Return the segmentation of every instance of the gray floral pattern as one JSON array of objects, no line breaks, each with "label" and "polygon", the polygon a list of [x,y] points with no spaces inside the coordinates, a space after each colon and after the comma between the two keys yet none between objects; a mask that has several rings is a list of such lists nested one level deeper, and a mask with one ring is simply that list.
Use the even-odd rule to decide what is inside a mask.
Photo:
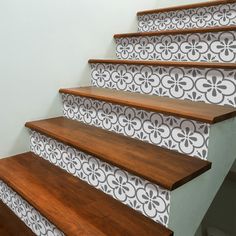
[{"label": "gray floral pattern", "polygon": [[[109,74],[111,79],[108,81],[103,81],[103,86],[100,85],[100,79],[95,76],[97,69],[101,64],[95,64],[91,64],[92,74],[91,72],[92,84],[93,86],[113,89],[145,94],[163,96],[167,96],[171,98],[192,100],[193,101],[202,101],[208,103],[222,105],[228,105],[236,107],[234,102],[236,98],[236,72],[232,70],[224,69],[196,68],[166,67],[161,66],[153,67],[155,66],[135,65],[103,64],[102,65],[107,74]],[[111,113],[109,106],[103,110],[107,111],[100,119],[104,118],[103,125],[110,127],[113,120],[110,118],[115,116],[113,115],[108,117],[107,113]],[[78,107],[72,107],[74,106],[71,102],[71,98],[67,98],[70,105],[68,111],[67,104],[65,109],[69,114],[71,111],[74,113],[78,112]],[[122,74],[127,75],[125,80],[122,81],[122,86],[120,85],[121,81],[112,78],[115,73],[115,75]]]},{"label": "gray floral pattern", "polygon": [[[119,38],[116,39],[116,45],[117,43],[116,52],[118,59],[153,60],[161,60],[165,61],[169,60],[174,61],[188,61],[217,62],[227,62],[236,63],[236,31],[229,31],[227,32],[214,32],[204,33],[186,34],[154,36],[137,37]],[[129,46],[129,51],[125,51],[125,55],[124,57],[123,46],[124,41]]]},{"label": "gray floral pattern", "polygon": [[227,26],[236,24],[236,3],[228,3],[230,4],[225,4],[214,6],[205,7],[174,11],[157,13],[158,14],[149,14],[138,16],[138,31],[143,32],[158,31],[179,29],[196,28],[210,27],[217,26]]},{"label": "gray floral pattern", "polygon": [[[165,115],[157,113],[140,110],[130,107],[122,106],[86,98],[63,94],[62,96],[64,107],[68,105],[67,100],[73,100],[73,104],[76,104],[75,113],[68,112],[68,109],[64,109],[64,114],[67,118],[80,121],[84,123],[102,128],[111,131],[144,141],[156,145],[180,152],[191,156],[198,157],[202,159],[206,159],[208,150],[209,126],[210,125],[203,123],[184,119]],[[93,111],[96,111],[93,120],[83,114],[83,108],[85,103],[89,105]],[[176,129],[182,130],[184,131],[185,143],[188,146],[182,147],[182,139],[173,134]],[[40,152],[41,148],[37,148],[42,144],[37,142],[36,151]]]},{"label": "gray floral pattern", "polygon": [[[94,157],[76,149],[33,131],[31,131],[30,137],[31,151],[41,157],[66,171],[116,199],[124,204],[129,206],[155,221],[167,226],[169,219],[170,195],[169,191],[147,181],[109,164],[102,161]],[[59,153],[56,159],[56,162],[52,161],[51,154],[48,150]],[[71,160],[70,162],[63,156],[69,152]],[[42,145],[43,149],[38,150],[37,145]]]},{"label": "gray floral pattern", "polygon": [[[42,236],[64,236],[64,234],[51,223],[27,202],[12,189],[6,184],[2,181],[0,181],[0,198],[3,202],[5,204],[27,225],[33,232],[35,235]],[[38,151],[37,147],[36,148]]]}]

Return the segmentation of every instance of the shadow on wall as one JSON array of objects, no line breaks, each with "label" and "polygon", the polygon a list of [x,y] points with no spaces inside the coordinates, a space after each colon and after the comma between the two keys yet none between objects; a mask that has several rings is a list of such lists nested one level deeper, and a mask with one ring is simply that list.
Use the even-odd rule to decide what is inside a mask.
[{"label": "shadow on wall", "polygon": [[235,172],[236,172],[236,161],[235,161],[232,167],[232,171]]},{"label": "shadow on wall", "polygon": [[225,180],[217,194],[208,211],[202,223],[202,236],[236,236],[236,175],[235,173],[225,179]]}]

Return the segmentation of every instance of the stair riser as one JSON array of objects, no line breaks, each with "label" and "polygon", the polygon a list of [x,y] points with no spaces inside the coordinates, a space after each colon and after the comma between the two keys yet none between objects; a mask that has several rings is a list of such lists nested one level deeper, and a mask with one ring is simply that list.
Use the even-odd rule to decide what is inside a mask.
[{"label": "stair riser", "polygon": [[229,4],[225,4],[214,6],[198,8],[188,9],[175,11],[165,12],[154,14],[150,14],[142,15],[138,16],[138,31],[143,32],[160,31],[176,29],[199,28],[215,26],[228,26],[236,24],[236,3]]},{"label": "stair riser", "polygon": [[114,89],[152,95],[167,96],[171,98],[184,99],[195,101],[202,101],[208,103],[222,105],[228,105],[236,107],[236,73],[231,70],[221,69],[199,68],[170,67],[134,65],[120,64],[91,64],[91,70],[92,85],[97,87]]},{"label": "stair riser", "polygon": [[[217,193],[230,169],[235,160],[236,155],[231,155],[236,153],[235,137],[236,129],[236,117],[222,122],[212,125],[211,130],[211,136],[209,144],[209,152],[208,159],[212,164],[212,169],[201,176],[193,180],[182,188],[172,192],[171,199],[171,210],[169,226],[174,232],[175,236],[193,236],[201,223]],[[184,202],[184,206],[180,202]]]},{"label": "stair riser", "polygon": [[[236,63],[236,31],[229,31],[227,32],[202,33],[190,34],[170,35],[138,37],[116,38],[117,47],[116,50],[117,57],[120,59],[151,60],[174,61],[191,61],[198,62],[196,61],[211,62],[227,62]],[[229,45],[229,51],[227,48],[225,45]]]},{"label": "stair riser", "polygon": [[144,141],[189,155],[190,156],[195,156],[203,159],[207,159],[209,132],[211,127],[207,124],[189,120],[165,115],[158,113],[144,111],[129,107],[117,105],[87,98],[64,94],[62,94],[63,105],[64,109],[64,114],[67,118],[80,121],[87,124],[99,127],[103,129],[111,131]]},{"label": "stair riser", "polygon": [[0,181],[0,198],[3,202],[5,204],[27,225],[35,234],[35,235],[42,236],[64,236],[64,234],[51,223],[27,202],[13,190],[6,184],[2,181]]},{"label": "stair riser", "polygon": [[[170,192],[156,185],[151,183],[120,169],[102,161],[92,156],[78,150],[34,131],[32,131],[30,135],[31,139],[31,151],[37,155],[67,171],[69,173],[77,177],[121,202],[140,212],[146,216],[157,222],[159,222],[166,226],[168,225],[169,217]],[[152,197],[153,201],[150,205],[147,201],[148,197]],[[122,188],[118,187],[120,183],[124,187]]]}]

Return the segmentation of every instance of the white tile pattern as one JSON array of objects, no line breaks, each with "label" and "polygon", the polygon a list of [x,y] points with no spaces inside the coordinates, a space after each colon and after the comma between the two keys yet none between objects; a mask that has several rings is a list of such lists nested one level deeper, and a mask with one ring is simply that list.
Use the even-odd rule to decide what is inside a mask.
[{"label": "white tile pattern", "polygon": [[142,179],[127,172],[102,161],[94,157],[67,145],[33,131],[31,134],[31,151],[48,161],[61,168],[107,194],[126,205],[140,212],[155,221],[167,226],[169,219],[170,192],[148,181]]},{"label": "white tile pattern", "polygon": [[138,17],[138,31],[143,32],[159,31],[179,29],[196,28],[223,26],[236,25],[236,3],[231,3],[229,4],[225,4],[214,6],[198,8],[188,9],[175,11],[165,12],[154,14],[149,14],[143,15]]},{"label": "white tile pattern", "polygon": [[208,150],[209,126],[208,124],[170,116],[166,116],[162,114],[140,110],[130,107],[122,106],[86,98],[63,94],[62,97],[63,100],[64,114],[67,118],[80,121],[84,123],[102,128],[111,131],[144,141],[189,155],[201,158],[206,159]]},{"label": "white tile pattern", "polygon": [[236,107],[236,71],[232,70],[217,69],[213,69],[170,67],[137,65],[115,64],[101,64],[91,64],[91,70],[92,85],[97,87],[113,89],[134,92],[145,94],[163,96],[179,99],[185,99],[195,101],[202,101],[208,103],[222,105],[228,105]]},{"label": "white tile pattern", "polygon": [[199,61],[206,62],[227,62],[236,63],[236,31],[228,31],[226,32],[201,33],[189,34],[170,35],[137,37],[119,38],[116,39],[116,45],[117,43],[116,51],[117,57],[120,59],[153,60],[174,61],[191,61],[195,62]]},{"label": "white tile pattern", "polygon": [[51,223],[35,209],[27,202],[12,189],[6,184],[2,181],[0,181],[0,198],[3,202],[5,204],[27,225],[34,233],[35,235],[40,236],[64,236],[64,234]]}]

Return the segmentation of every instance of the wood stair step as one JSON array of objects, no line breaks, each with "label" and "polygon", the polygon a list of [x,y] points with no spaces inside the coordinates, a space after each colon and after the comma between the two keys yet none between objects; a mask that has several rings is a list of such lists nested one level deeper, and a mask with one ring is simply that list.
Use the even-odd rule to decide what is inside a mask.
[{"label": "wood stair step", "polygon": [[19,218],[14,214],[12,210],[5,205],[1,200],[0,202],[0,235],[3,236],[33,236],[35,235]]},{"label": "wood stair step", "polygon": [[154,66],[173,67],[179,67],[202,68],[209,68],[228,69],[236,69],[236,63],[224,63],[204,62],[191,62],[171,61],[164,61],[136,60],[123,60],[119,59],[115,60],[109,59],[91,59],[87,62],[91,64],[97,64],[95,63],[102,64],[117,64],[136,65],[141,65]]},{"label": "wood stair step", "polygon": [[152,32],[143,32],[133,33],[115,34],[114,37],[116,39],[120,38],[139,37],[148,37],[165,35],[169,35],[186,34],[205,33],[221,32],[230,31],[235,31],[236,29],[236,25],[231,25],[233,26],[218,26],[214,27],[198,28],[181,29],[173,30],[158,31]]},{"label": "wood stair step", "polygon": [[211,1],[198,3],[185,5],[176,6],[172,7],[156,9],[152,10],[139,11],[137,14],[139,16],[150,14],[154,14],[166,12],[182,10],[197,8],[207,7],[220,5],[222,4],[226,4],[235,2],[235,0],[214,0],[216,1]]},{"label": "wood stair step", "polygon": [[186,118],[203,122],[211,124],[219,122],[236,116],[236,109],[228,106],[222,106],[211,104],[207,104],[203,102],[197,102],[186,100],[181,100],[172,98],[155,96],[148,95],[136,93],[114,90],[105,88],[89,87],[81,87],[79,88],[60,89],[60,93],[70,94],[72,95],[85,97],[104,101],[127,106],[131,106],[139,109],[162,113],[163,114]]},{"label": "wood stair step", "polygon": [[211,168],[211,163],[198,158],[194,158],[150,144],[105,130],[61,117],[26,123],[26,127],[39,132],[45,135],[67,144],[96,157],[104,161],[121,168],[131,173],[157,184],[169,190],[172,190],[182,185]]},{"label": "wood stair step", "polygon": [[88,236],[93,235],[99,236],[112,235],[116,236],[125,235],[150,235],[169,236],[173,235],[171,231],[163,226],[149,219],[96,189],[90,186],[84,182],[47,162],[31,153],[25,153],[13,157],[0,160],[0,178],[10,187],[19,194],[51,222],[67,235],[71,236],[84,235]]}]

